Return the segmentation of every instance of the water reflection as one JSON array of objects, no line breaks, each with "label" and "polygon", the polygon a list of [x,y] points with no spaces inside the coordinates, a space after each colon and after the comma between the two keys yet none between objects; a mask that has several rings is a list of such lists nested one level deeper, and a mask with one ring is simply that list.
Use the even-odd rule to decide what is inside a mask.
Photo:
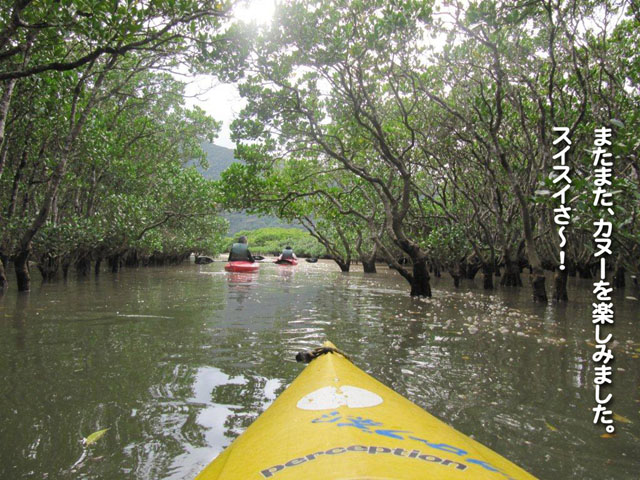
[{"label": "water reflection", "polygon": [[292,266],[278,265],[277,272],[279,277],[282,282],[289,283],[293,281],[296,271],[296,267]]},{"label": "water reflection", "polygon": [[257,286],[258,272],[250,273],[230,272],[226,272],[226,276],[228,281],[228,294],[229,300],[237,303],[236,310],[242,310],[242,304],[250,298],[251,287]]},{"label": "water reflection", "polygon": [[227,277],[229,285],[236,287],[245,286],[256,285],[259,273],[257,272],[250,273],[234,272],[226,272],[225,275]]},{"label": "water reflection", "polygon": [[[330,264],[321,262],[290,268],[263,263],[258,274],[224,273],[220,264],[159,269],[124,270],[117,275],[104,275],[96,281],[48,284],[24,297],[10,291],[0,301],[0,478],[189,479],[249,425],[301,371],[293,359],[297,351],[314,347],[328,337],[350,353],[356,364],[440,418],[527,468],[541,478],[635,478],[640,452],[638,411],[640,337],[637,328],[637,302],[616,297],[616,337],[615,410],[632,423],[618,422],[618,436],[605,440],[591,423],[593,365],[591,359],[590,293],[587,284],[573,283],[570,306],[534,306],[526,288],[488,293],[469,281],[458,290],[449,289],[450,280],[434,280],[434,299],[409,299],[403,279],[386,270],[377,275],[341,274]],[[111,430],[92,449],[90,458],[74,473],[65,473],[81,453],[80,438],[107,426]]]},{"label": "water reflection", "polygon": [[12,323],[16,333],[15,336],[16,350],[24,350],[26,346],[27,318],[27,314],[29,303],[30,295],[23,293],[16,294],[16,302],[14,312],[12,315]]},{"label": "water reflection", "polygon": [[[235,416],[235,412],[241,409],[241,405],[227,404],[224,398],[219,398],[216,403],[211,400],[217,388],[229,385],[244,385],[248,383],[247,379],[241,376],[230,377],[216,367],[200,367],[194,375],[193,388],[193,395],[185,400],[186,405],[194,409],[194,414],[182,420],[182,425],[180,431],[184,452],[173,459],[171,466],[167,470],[168,478],[174,479],[193,478],[199,470],[193,466],[206,462],[214,455],[219,454],[223,447],[229,444],[235,435],[229,432],[227,428],[230,419]],[[211,450],[210,445],[216,446]]]}]

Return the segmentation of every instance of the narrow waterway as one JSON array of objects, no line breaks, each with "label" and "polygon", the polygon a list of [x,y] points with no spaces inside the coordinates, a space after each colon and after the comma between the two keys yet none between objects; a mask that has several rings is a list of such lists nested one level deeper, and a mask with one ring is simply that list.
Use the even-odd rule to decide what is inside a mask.
[{"label": "narrow waterway", "polygon": [[[480,278],[454,289],[449,278],[433,279],[433,299],[411,299],[403,278],[385,268],[375,275],[341,274],[333,263],[301,264],[295,268],[263,264],[259,274],[228,274],[220,261],[206,266],[184,265],[167,268],[146,268],[103,274],[96,279],[38,285],[27,295],[18,295],[13,287],[0,300],[0,479],[190,479],[243,431],[305,367],[294,362],[295,353],[330,339],[349,354],[358,366],[449,424],[500,453],[542,479],[635,479],[640,472],[640,302],[626,297],[639,296],[630,288],[616,295],[614,388],[617,435],[602,439],[603,429],[592,425],[594,353],[590,281],[570,279],[571,302],[567,306],[533,305],[528,288],[483,292]],[[105,428],[109,429],[82,457],[82,438]]]}]

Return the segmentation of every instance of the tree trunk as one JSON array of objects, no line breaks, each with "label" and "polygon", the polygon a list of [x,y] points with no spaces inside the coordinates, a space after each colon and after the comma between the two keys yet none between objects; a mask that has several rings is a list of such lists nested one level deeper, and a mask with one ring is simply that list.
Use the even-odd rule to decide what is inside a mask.
[{"label": "tree trunk", "polygon": [[15,265],[19,291],[28,291],[30,287],[30,279],[27,261],[32,248],[31,243],[33,238],[48,219],[59,189],[66,171],[66,167],[72,152],[74,143],[81,132],[91,110],[95,106],[97,94],[108,72],[113,66],[117,57],[113,55],[106,68],[102,70],[94,81],[92,91],[81,113],[77,109],[79,100],[86,78],[83,76],[88,74],[88,69],[83,75],[75,86],[70,112],[71,127],[60,147],[56,164],[43,191],[42,202],[37,214],[19,241],[18,254],[14,260]]},{"label": "tree trunk", "polygon": [[88,277],[91,267],[91,262],[88,256],[84,255],[78,259],[75,264],[76,273],[78,277]]},{"label": "tree trunk", "polygon": [[137,250],[134,250],[129,252],[126,256],[124,260],[124,263],[126,267],[136,268],[140,266],[140,258],[139,258]]},{"label": "tree trunk", "polygon": [[522,281],[520,275],[520,268],[517,262],[512,260],[508,256],[505,260],[505,270],[502,276],[501,281],[501,286],[514,286],[521,287],[523,286]]},{"label": "tree trunk", "polygon": [[591,266],[588,264],[579,264],[575,266],[577,270],[579,275],[579,278],[584,279],[592,279],[593,277],[591,271]]},{"label": "tree trunk", "polygon": [[626,272],[625,267],[622,265],[621,258],[619,256],[615,266],[615,272],[613,278],[613,287],[617,289],[624,289],[625,285],[625,276]]},{"label": "tree trunk", "polygon": [[453,279],[454,285],[457,289],[460,285],[460,281],[463,275],[463,271],[464,269],[462,264],[460,263],[456,263],[450,270],[449,272]]},{"label": "tree trunk", "polygon": [[439,266],[435,265],[434,268],[434,275],[436,278],[440,278],[441,276],[441,271]]},{"label": "tree trunk", "polygon": [[483,284],[483,288],[486,290],[494,290],[493,277],[493,265],[489,264],[482,264]]},{"label": "tree trunk", "polygon": [[349,261],[344,261],[337,259],[334,258],[333,260],[337,263],[340,268],[341,272],[345,273],[348,272],[349,272],[351,262]]},{"label": "tree trunk", "polygon": [[553,299],[558,302],[564,302],[568,301],[567,286],[568,274],[568,270],[559,270],[559,269],[554,272],[553,283]]},{"label": "tree trunk", "polygon": [[363,269],[364,273],[376,273],[376,270],[375,259],[369,260],[367,260],[363,258],[362,261]]},{"label": "tree trunk", "polygon": [[474,279],[481,267],[482,266],[478,263],[474,261],[473,263],[467,263],[466,265],[465,278],[470,280],[474,280]]},{"label": "tree trunk", "polygon": [[37,264],[38,269],[41,273],[43,282],[49,282],[54,281],[56,277],[60,266],[59,259],[48,254],[40,258]]},{"label": "tree trunk", "polygon": [[100,274],[100,270],[102,259],[100,256],[96,261],[95,265],[94,270],[95,275],[97,276]]},{"label": "tree trunk", "polygon": [[[0,145],[3,145],[5,137],[5,133],[6,119],[7,119],[13,91],[15,86],[17,82],[17,79],[11,79],[4,84],[3,94],[0,100]],[[0,177],[2,172],[3,166],[3,162],[0,162]]]},{"label": "tree trunk", "polygon": [[25,292],[30,290],[30,276],[28,264],[28,260],[30,253],[30,249],[23,249],[15,256],[14,261],[14,265],[16,274],[16,278],[18,287],[18,291]]},{"label": "tree trunk", "polygon": [[418,261],[413,261],[413,275],[411,283],[411,296],[420,296],[431,297],[430,278],[426,264],[426,260]]},{"label": "tree trunk", "polygon": [[1,259],[0,262],[0,295],[2,295],[4,291],[7,286],[7,280],[4,267],[4,263]]},{"label": "tree trunk", "polygon": [[[537,252],[534,239],[534,225],[531,216],[530,207],[530,203],[518,180],[512,171],[507,159],[505,152],[501,151],[498,142],[497,136],[493,136],[499,160],[508,177],[510,183],[520,206],[523,231],[523,236],[527,257],[533,271],[533,297],[534,301],[547,301],[544,272],[543,273],[542,264]],[[499,84],[503,79],[499,79]]]},{"label": "tree trunk", "polygon": [[532,273],[532,277],[533,297],[534,301],[547,302],[548,300],[545,287],[546,279],[544,273],[542,269],[538,267],[534,267]]},{"label": "tree trunk", "polygon": [[117,254],[107,257],[107,259],[112,273],[117,273],[120,269],[121,260],[121,256]]}]

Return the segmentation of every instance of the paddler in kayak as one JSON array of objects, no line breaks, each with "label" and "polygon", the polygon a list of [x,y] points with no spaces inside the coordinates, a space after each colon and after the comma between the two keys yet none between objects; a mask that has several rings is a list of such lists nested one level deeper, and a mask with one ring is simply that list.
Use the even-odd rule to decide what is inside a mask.
[{"label": "paddler in kayak", "polygon": [[276,262],[277,263],[284,263],[297,264],[297,258],[291,247],[287,245],[284,249],[283,251]]},{"label": "paddler in kayak", "polygon": [[244,261],[254,263],[255,261],[248,248],[248,244],[247,237],[243,235],[239,237],[237,242],[232,245],[228,260],[228,262],[237,261]]}]

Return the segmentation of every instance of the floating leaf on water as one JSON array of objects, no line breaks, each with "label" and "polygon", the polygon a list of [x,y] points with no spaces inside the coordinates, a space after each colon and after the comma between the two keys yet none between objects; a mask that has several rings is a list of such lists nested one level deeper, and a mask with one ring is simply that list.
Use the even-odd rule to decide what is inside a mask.
[{"label": "floating leaf on water", "polygon": [[617,435],[613,434],[605,433],[599,436],[602,438],[613,438]]},{"label": "floating leaf on water", "polygon": [[613,419],[617,422],[628,423],[633,423],[629,419],[621,415],[614,413],[613,415]]},{"label": "floating leaf on water", "polygon": [[110,428],[106,428],[95,432],[91,434],[87,437],[84,440],[84,446],[88,446],[94,443],[102,437]]},{"label": "floating leaf on water", "polygon": [[559,430],[558,429],[547,422],[545,422],[546,427],[550,430],[555,432],[555,431]]}]

